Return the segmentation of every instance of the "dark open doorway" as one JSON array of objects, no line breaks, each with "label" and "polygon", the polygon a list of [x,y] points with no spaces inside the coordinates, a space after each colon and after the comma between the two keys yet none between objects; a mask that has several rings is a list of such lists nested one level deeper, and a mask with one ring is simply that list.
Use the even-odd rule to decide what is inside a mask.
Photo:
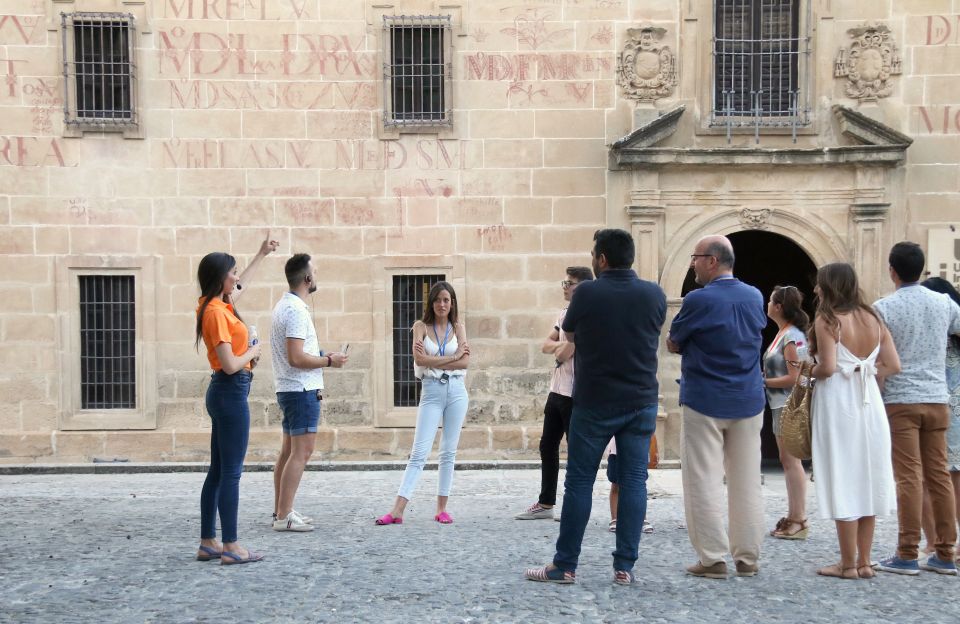
[{"label": "dark open doorway", "polygon": [[[733,245],[736,258],[734,274],[739,280],[759,288],[766,302],[776,285],[795,285],[804,295],[804,308],[813,319],[813,291],[817,268],[808,255],[792,240],[782,235],[758,230],[746,230],[727,235]],[[776,441],[773,435],[770,411],[768,406],[765,411],[762,435],[762,454],[765,462],[779,463]],[[762,349],[766,349],[777,333],[777,325],[770,320],[764,331]],[[693,272],[690,268],[684,281],[682,295],[701,286],[695,283]]]}]

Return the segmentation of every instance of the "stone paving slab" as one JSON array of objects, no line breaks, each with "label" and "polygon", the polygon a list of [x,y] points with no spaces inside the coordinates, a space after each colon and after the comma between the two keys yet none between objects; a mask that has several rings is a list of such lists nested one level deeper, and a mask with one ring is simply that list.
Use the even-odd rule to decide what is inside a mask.
[{"label": "stone paving slab", "polygon": [[[694,560],[683,523],[679,470],[651,472],[649,516],[656,530],[642,539],[637,586],[623,587],[612,585],[613,535],[606,531],[608,485],[600,474],[575,587],[523,581],[522,568],[549,562],[560,524],[549,521],[515,521],[511,517],[535,499],[540,473],[532,470],[458,471],[449,507],[457,522],[444,527],[432,522],[436,472],[426,472],[402,525],[376,527],[373,518],[389,510],[401,472],[315,472],[305,475],[297,507],[318,519],[316,532],[303,534],[277,533],[268,528],[272,502],[272,477],[264,472],[245,475],[241,483],[240,541],[267,556],[263,563],[225,568],[193,561],[199,525],[198,499],[203,477],[201,473],[40,475],[0,476],[0,622],[357,622],[823,622],[899,621],[957,622],[953,599],[960,587],[958,579],[923,572],[919,578],[884,574],[869,582],[818,578],[813,570],[838,558],[833,522],[813,519],[810,539],[803,543],[766,539],[759,577],[716,581],[685,576],[682,567]],[[768,474],[765,487],[768,523],[771,527],[786,505],[782,475]],[[876,557],[890,553],[896,537],[896,519],[879,521]]]}]

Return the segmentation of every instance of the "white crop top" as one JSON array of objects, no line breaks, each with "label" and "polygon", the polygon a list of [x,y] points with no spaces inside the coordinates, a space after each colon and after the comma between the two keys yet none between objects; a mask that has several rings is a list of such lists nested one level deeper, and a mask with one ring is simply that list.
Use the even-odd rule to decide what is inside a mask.
[{"label": "white crop top", "polygon": [[[425,377],[439,379],[443,373],[447,373],[451,377],[458,376],[462,377],[466,374],[466,369],[450,370],[443,370],[434,368],[430,368],[414,364],[414,370],[416,378],[421,380]],[[424,344],[424,348],[427,355],[436,356],[440,355],[438,346],[433,337],[425,335],[423,340]],[[447,339],[444,351],[444,355],[452,355],[458,350],[458,342],[455,331],[451,331],[451,336]]]}]

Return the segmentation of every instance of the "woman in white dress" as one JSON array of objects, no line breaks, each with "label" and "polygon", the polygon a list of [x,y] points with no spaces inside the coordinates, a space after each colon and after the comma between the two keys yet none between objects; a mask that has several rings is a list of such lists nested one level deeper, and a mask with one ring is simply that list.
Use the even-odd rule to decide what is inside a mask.
[{"label": "woman in white dress", "polygon": [[821,518],[835,520],[840,551],[840,562],[817,570],[820,575],[849,579],[872,578],[874,574],[870,561],[876,515],[888,515],[895,507],[896,499],[891,459],[891,437],[877,379],[900,372],[900,361],[889,332],[872,309],[864,303],[854,269],[847,263],[831,263],[819,269],[815,291],[819,299],[811,344],[811,353],[817,360],[811,374],[816,380],[812,402],[812,450],[816,493]]}]

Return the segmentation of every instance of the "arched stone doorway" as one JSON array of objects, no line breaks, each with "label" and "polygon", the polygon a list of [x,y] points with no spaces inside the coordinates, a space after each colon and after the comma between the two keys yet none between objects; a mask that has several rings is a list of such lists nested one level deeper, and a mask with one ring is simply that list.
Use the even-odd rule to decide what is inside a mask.
[{"label": "arched stone doorway", "polygon": [[[759,288],[766,302],[776,285],[795,285],[804,295],[804,307],[811,319],[813,315],[813,291],[817,268],[813,260],[797,243],[783,235],[761,230],[742,230],[727,235],[733,245],[736,258],[734,274],[739,280]],[[762,435],[762,453],[764,460],[777,462],[778,452],[772,429],[770,410],[766,407]],[[762,335],[764,351],[777,334],[777,325],[770,320]],[[699,286],[695,283],[692,268],[685,277],[681,291],[682,297]]]}]

